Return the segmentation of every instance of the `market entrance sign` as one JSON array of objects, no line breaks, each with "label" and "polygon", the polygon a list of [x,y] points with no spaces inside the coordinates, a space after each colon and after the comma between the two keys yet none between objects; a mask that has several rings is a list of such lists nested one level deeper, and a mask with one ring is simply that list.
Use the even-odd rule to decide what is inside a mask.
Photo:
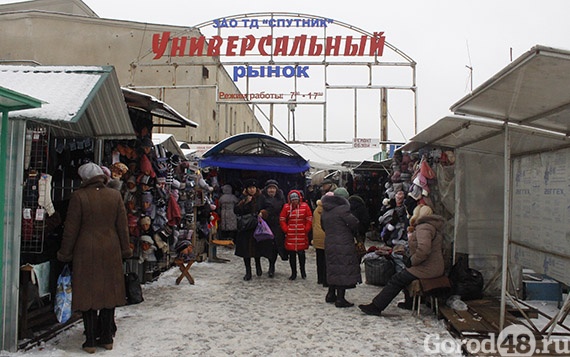
[{"label": "market entrance sign", "polygon": [[[221,113],[231,113],[231,107],[237,105],[250,105],[254,111],[261,110],[269,123],[269,134],[273,135],[274,128],[286,141],[296,141],[295,132],[312,133],[322,127],[322,141],[327,141],[328,125],[338,126],[338,121],[354,121],[352,138],[359,138],[363,134],[383,142],[389,141],[387,120],[388,114],[399,121],[414,119],[414,135],[417,131],[417,104],[415,61],[389,42],[385,32],[380,29],[370,32],[336,20],[312,15],[291,13],[255,13],[224,17],[205,22],[179,32],[168,31],[149,33],[152,38],[152,47],[148,54],[150,61],[158,66],[170,65],[179,68],[183,66],[223,66],[240,92],[216,91],[217,101]],[[398,93],[389,101],[389,93],[406,92],[411,93],[404,99]],[[332,107],[341,105],[353,111],[352,115]],[[363,125],[364,119],[373,122],[375,118],[376,122],[369,127]],[[278,129],[287,126],[287,137]],[[342,131],[343,136],[348,133],[347,128]],[[397,113],[400,105],[403,113]]]}]

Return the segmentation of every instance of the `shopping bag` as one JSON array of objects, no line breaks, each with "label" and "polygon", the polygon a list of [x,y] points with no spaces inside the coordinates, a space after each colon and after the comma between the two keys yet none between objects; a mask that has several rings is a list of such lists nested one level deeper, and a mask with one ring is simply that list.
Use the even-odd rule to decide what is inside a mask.
[{"label": "shopping bag", "polygon": [[136,304],[140,303],[144,301],[141,285],[137,273],[128,271],[129,270],[127,267],[127,271],[124,275],[125,281],[126,299],[128,305]]},{"label": "shopping bag", "polygon": [[259,242],[260,241],[269,240],[274,238],[274,235],[269,226],[266,222],[262,217],[258,216],[258,223],[253,235],[254,239]]},{"label": "shopping bag", "polygon": [[64,323],[68,321],[72,314],[72,297],[71,272],[68,265],[66,264],[58,278],[57,283],[55,299],[54,310],[57,319],[60,323]]}]

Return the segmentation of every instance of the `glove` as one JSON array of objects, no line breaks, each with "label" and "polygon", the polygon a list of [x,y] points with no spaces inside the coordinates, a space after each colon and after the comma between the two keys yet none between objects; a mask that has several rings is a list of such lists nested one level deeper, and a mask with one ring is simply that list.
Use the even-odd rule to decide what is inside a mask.
[{"label": "glove", "polygon": [[405,266],[408,268],[412,266],[412,264],[411,260],[409,256],[403,256],[403,259],[402,257]]}]

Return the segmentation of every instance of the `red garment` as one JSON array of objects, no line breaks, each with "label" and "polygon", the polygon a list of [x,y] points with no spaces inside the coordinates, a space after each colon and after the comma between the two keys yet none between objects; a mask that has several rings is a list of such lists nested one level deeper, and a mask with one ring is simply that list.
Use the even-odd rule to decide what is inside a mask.
[{"label": "red garment", "polygon": [[181,212],[180,207],[177,202],[174,195],[171,194],[169,201],[168,199],[167,214],[167,221],[169,226],[177,226],[181,221],[182,215],[181,217]]},{"label": "red garment", "polygon": [[[280,214],[280,224],[281,228],[285,234],[285,249],[289,251],[302,251],[308,249],[309,245],[308,234],[312,227],[312,212],[307,203],[303,202],[302,196],[300,192],[296,190],[292,190],[288,195],[288,202],[283,207]],[[299,203],[295,206],[291,205],[290,195],[295,192],[299,197]]]}]

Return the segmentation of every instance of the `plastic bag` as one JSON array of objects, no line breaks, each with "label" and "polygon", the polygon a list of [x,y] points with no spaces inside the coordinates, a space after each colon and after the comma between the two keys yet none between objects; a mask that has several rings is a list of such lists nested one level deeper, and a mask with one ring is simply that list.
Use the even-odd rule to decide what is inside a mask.
[{"label": "plastic bag", "polygon": [[480,272],[474,269],[469,268],[466,263],[464,263],[462,258],[459,258],[452,268],[449,274],[449,278],[452,282],[453,292],[454,295],[458,295],[465,301],[480,299],[483,297],[484,278]]},{"label": "plastic bag", "polygon": [[258,223],[253,235],[256,241],[260,241],[269,240],[274,238],[274,235],[269,226],[262,218],[258,216]]},{"label": "plastic bag", "polygon": [[58,278],[57,283],[55,299],[54,310],[57,319],[60,323],[64,323],[68,321],[72,314],[72,294],[71,273],[68,265],[66,264]]}]

